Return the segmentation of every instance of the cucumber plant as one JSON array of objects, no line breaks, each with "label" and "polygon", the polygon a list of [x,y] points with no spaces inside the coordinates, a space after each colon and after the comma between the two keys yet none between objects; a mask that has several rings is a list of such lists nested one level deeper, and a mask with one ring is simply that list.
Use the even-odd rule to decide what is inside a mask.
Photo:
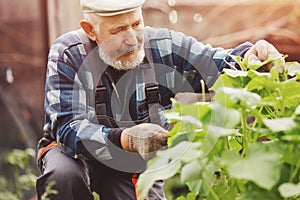
[{"label": "cucumber plant", "polygon": [[[243,200],[252,199],[300,199],[300,193],[300,66],[299,62],[289,62],[283,63],[278,60],[270,59],[262,63],[250,63],[247,58],[233,57],[241,69],[225,69],[212,88],[214,95],[211,102],[200,102],[189,104],[183,104],[172,99],[172,109],[165,113],[170,122],[176,124],[169,132],[168,150],[158,151],[155,158],[148,162],[146,171],[140,175],[138,182],[138,189],[142,198],[146,196],[149,189],[155,181],[160,179],[169,180],[175,177],[180,177],[181,183],[187,185],[188,191],[177,200],[192,200],[199,199],[216,200],[220,199],[225,200],[239,199]],[[275,63],[269,72],[260,72],[261,68],[271,62]]]}]

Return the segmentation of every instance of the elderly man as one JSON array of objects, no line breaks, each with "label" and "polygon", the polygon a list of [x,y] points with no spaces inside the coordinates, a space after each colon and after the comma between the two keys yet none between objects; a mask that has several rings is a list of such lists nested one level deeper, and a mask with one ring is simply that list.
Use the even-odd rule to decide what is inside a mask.
[{"label": "elderly man", "polygon": [[[141,7],[145,0],[81,0],[84,18],[80,23],[82,29],[67,33],[58,38],[51,47],[48,59],[45,93],[45,111],[46,115],[44,129],[45,133],[39,144],[39,155],[38,159],[42,174],[37,181],[37,190],[39,198],[44,194],[46,186],[52,181],[56,182],[53,188],[59,193],[49,195],[50,199],[70,200],[75,199],[86,200],[93,199],[93,191],[100,195],[101,200],[130,199],[136,199],[138,194],[135,189],[135,183],[139,174],[145,169],[145,162],[154,156],[155,151],[166,148],[168,123],[163,114],[165,110],[171,107],[170,99],[178,92],[190,92],[199,93],[203,87],[200,82],[204,81],[206,92],[212,86],[223,68],[228,67],[227,63],[234,63],[229,55],[249,56],[249,59],[263,61],[271,56],[281,56],[271,44],[262,40],[253,45],[247,42],[232,49],[213,48],[181,33],[165,29],[152,28],[144,26]],[[162,181],[157,181],[150,190],[147,199],[165,199]]]}]

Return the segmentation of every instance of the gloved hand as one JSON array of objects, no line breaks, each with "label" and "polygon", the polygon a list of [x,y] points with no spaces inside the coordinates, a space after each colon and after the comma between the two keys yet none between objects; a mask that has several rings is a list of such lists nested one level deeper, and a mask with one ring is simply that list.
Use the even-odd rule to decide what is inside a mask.
[{"label": "gloved hand", "polygon": [[[284,70],[284,67],[285,63],[284,59],[282,56],[274,46],[270,43],[265,40],[258,40],[245,54],[245,58],[248,57],[248,62],[250,63],[263,62],[267,60],[268,59],[274,59],[280,61],[280,67],[279,71],[281,74]],[[258,70],[258,71],[262,71],[266,72],[270,71],[271,67],[275,64],[271,62],[265,66],[261,67],[263,68]]]},{"label": "gloved hand", "polygon": [[128,139],[128,143],[129,151],[136,152],[140,154],[143,158],[145,160],[149,160],[154,157],[156,151],[159,150],[167,148],[167,141],[168,137],[167,135],[167,131],[160,126],[156,124],[147,123],[143,123],[123,130],[122,134],[126,134],[126,135]]}]

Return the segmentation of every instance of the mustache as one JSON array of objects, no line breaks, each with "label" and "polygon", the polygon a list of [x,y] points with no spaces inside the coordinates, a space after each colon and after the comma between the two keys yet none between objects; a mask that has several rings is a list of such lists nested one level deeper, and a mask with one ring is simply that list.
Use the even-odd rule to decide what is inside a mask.
[{"label": "mustache", "polygon": [[122,55],[135,51],[139,50],[140,49],[142,45],[140,44],[136,44],[138,45],[127,47],[128,48],[119,49],[117,50],[117,54],[121,56]]},{"label": "mustache", "polygon": [[111,51],[110,49],[112,44],[113,45],[115,44],[113,43],[103,42],[100,44],[98,44],[99,50],[100,51],[105,52],[105,54],[108,54],[113,60],[124,55],[129,54],[133,52],[143,50],[144,46],[143,42],[141,41],[134,45],[127,45],[123,44],[123,46],[115,49]]}]

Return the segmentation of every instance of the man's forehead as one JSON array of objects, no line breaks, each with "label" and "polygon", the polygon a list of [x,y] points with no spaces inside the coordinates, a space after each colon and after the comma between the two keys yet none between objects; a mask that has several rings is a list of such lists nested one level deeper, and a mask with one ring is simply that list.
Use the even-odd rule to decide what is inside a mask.
[{"label": "man's forehead", "polygon": [[82,10],[84,14],[91,13],[95,13],[101,16],[113,16],[126,13],[133,11],[142,6],[145,1],[146,0],[82,0],[80,1]]}]

